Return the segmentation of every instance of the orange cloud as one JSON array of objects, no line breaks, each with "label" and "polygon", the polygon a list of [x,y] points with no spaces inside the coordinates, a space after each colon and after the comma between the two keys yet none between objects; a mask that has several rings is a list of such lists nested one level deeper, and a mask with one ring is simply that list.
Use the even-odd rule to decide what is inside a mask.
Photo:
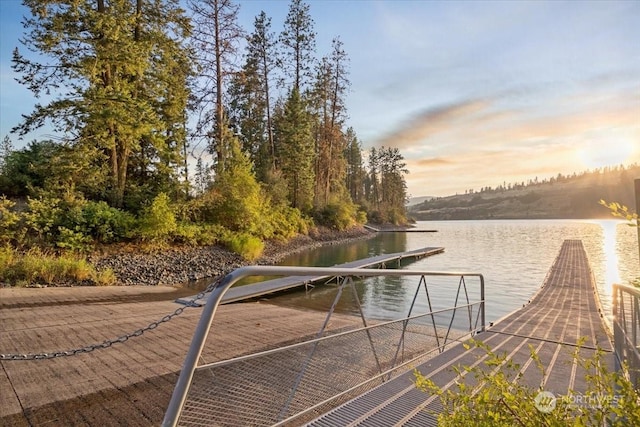
[{"label": "orange cloud", "polygon": [[457,122],[464,118],[468,118],[481,111],[487,108],[488,102],[481,100],[470,100],[454,104],[433,108],[420,112],[403,124],[400,128],[380,139],[375,145],[382,146],[390,146],[400,148],[404,148],[422,144],[425,139],[437,133],[448,130]]}]

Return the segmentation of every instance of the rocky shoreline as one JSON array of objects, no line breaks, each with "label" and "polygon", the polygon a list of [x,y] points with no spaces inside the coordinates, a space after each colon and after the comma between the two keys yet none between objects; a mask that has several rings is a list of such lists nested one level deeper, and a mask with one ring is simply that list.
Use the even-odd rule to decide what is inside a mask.
[{"label": "rocky shoreline", "polygon": [[345,243],[351,241],[369,238],[376,234],[361,227],[354,227],[343,231],[324,229],[315,230],[307,236],[299,235],[284,243],[272,241],[267,242],[263,256],[255,262],[248,262],[238,255],[220,246],[196,247],[174,247],[148,253],[125,251],[117,251],[107,255],[91,257],[90,262],[99,270],[111,268],[117,276],[120,285],[164,285],[173,286],[226,274],[239,267],[252,264],[268,265],[276,263],[288,255],[322,246]]}]

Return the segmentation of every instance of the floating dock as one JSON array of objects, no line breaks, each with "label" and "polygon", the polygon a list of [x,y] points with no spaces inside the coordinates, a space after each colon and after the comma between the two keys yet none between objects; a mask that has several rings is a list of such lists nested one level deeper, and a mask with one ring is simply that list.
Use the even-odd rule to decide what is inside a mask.
[{"label": "floating dock", "polygon": [[[328,276],[292,276],[274,279],[247,285],[232,287],[224,296],[221,303],[231,303],[254,298],[273,293],[288,290],[293,288],[305,286],[330,279]],[[425,248],[403,252],[385,254],[353,261],[334,266],[338,268],[360,268],[385,267],[394,263],[399,266],[402,261],[408,259],[418,259],[430,256],[444,252],[444,248],[440,247],[427,247]],[[186,304],[194,301],[195,296],[177,299],[176,302]],[[196,304],[205,304],[208,294],[205,294],[202,298],[195,300]]]},{"label": "floating dock", "polygon": [[[505,353],[509,359],[520,365],[522,376],[518,381],[534,388],[542,385],[545,391],[551,392],[557,397],[584,392],[587,385],[586,372],[572,357],[573,351],[580,346],[580,358],[593,357],[599,347],[605,352],[604,361],[612,371],[614,365],[611,339],[605,327],[596,293],[596,288],[586,254],[581,241],[568,239],[563,245],[540,290],[527,305],[497,322],[485,332],[478,335],[477,339],[488,345],[496,353]],[[438,397],[418,390],[414,384],[415,376],[410,371],[358,397],[315,420],[310,426],[358,425],[363,426],[395,426],[437,426],[436,414],[442,410]],[[476,366],[488,358],[485,351],[478,349],[467,350],[460,343],[416,368],[443,389],[453,388],[456,381],[466,381],[456,374],[453,368],[459,366]],[[546,370],[544,379],[531,358],[529,346],[533,346]]]},{"label": "floating dock", "polygon": [[408,232],[425,233],[433,233],[439,231],[434,229],[420,229],[412,228],[396,227],[392,227],[378,228],[373,226],[367,225],[362,226],[371,231],[378,233],[404,233]]}]

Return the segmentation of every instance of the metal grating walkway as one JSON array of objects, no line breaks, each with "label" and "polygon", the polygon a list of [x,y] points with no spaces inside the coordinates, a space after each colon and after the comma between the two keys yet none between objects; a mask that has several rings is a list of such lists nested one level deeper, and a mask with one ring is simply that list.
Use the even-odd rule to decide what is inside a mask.
[{"label": "metal grating walkway", "polygon": [[[581,337],[586,339],[579,354],[584,357],[591,357],[599,347],[608,352],[612,352],[612,344],[602,321],[593,278],[582,242],[578,240],[567,240],[563,245],[540,290],[528,305],[504,318],[478,337],[495,351],[507,353],[511,359],[523,367],[522,382],[533,387],[539,386],[544,379],[531,361],[528,344],[535,348],[547,372],[543,388],[558,395],[566,395],[569,390],[580,392],[586,390],[585,371],[572,359],[572,352]],[[437,426],[435,414],[439,409],[438,398],[415,389],[413,372],[407,372],[348,402],[311,422],[310,426],[390,426],[395,425],[418,426]],[[441,387],[447,388],[452,386],[458,377],[453,371],[454,366],[475,366],[483,362],[483,351],[477,349],[465,350],[462,345],[457,345],[417,367],[420,372]],[[613,366],[613,354],[607,354],[606,362]]]}]

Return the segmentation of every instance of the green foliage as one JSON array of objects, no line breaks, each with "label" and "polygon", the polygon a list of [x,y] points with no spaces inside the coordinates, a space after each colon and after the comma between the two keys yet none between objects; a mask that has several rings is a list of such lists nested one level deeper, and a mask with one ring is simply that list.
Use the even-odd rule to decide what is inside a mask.
[{"label": "green foliage", "polygon": [[24,221],[29,234],[34,234],[40,241],[47,242],[51,242],[55,240],[55,234],[60,224],[63,213],[61,206],[62,200],[54,197],[40,197],[38,198],[28,198],[28,209],[23,215]]},{"label": "green foliage", "polygon": [[260,233],[263,228],[263,212],[265,208],[265,201],[262,195],[260,186],[254,177],[248,157],[241,150],[236,138],[229,136],[229,156],[224,170],[218,174],[214,183],[207,197],[209,202],[206,208],[206,219],[223,225],[230,230],[255,234]]},{"label": "green foliage", "polygon": [[105,202],[101,201],[97,202],[89,201],[82,206],[82,225],[84,233],[102,243],[114,243],[125,239],[131,237],[133,228],[135,227],[135,220],[134,216],[127,212],[111,207]]},{"label": "green foliage", "polygon": [[[598,350],[592,358],[584,359],[579,356],[579,346],[573,353],[574,360],[589,373],[586,378],[588,383],[588,389],[581,395],[599,397],[594,405],[577,405],[570,399],[556,398],[556,407],[548,413],[539,410],[536,404],[536,398],[543,389],[528,386],[519,381],[521,367],[503,354],[494,353],[487,344],[472,339],[471,345],[465,344],[468,350],[472,347],[482,350],[486,357],[482,364],[454,368],[456,374],[462,377],[473,377],[475,381],[458,380],[454,390],[450,389],[443,390],[430,379],[421,374],[418,370],[414,371],[416,388],[438,396],[442,404],[442,412],[437,414],[439,426],[445,427],[450,426],[473,425],[504,427],[517,425],[526,426],[579,426],[606,425],[617,426],[640,425],[640,400],[633,386],[626,376],[626,371],[614,372],[609,370],[603,360],[604,351]],[[545,369],[535,349],[530,345],[530,357],[545,378]]]},{"label": "green foliage", "polygon": [[600,200],[599,204],[609,209],[611,214],[615,217],[623,219],[629,222],[630,226],[640,227],[640,220],[638,214],[631,212],[629,208],[616,202],[607,202],[604,200]]},{"label": "green foliage", "polygon": [[20,223],[20,216],[14,209],[16,203],[8,199],[4,195],[0,197],[0,244],[4,244],[13,243],[19,239]]},{"label": "green foliage", "polygon": [[315,216],[319,224],[338,230],[344,230],[356,224],[357,212],[358,212],[357,208],[354,204],[347,202],[341,203],[329,203],[321,210]]},{"label": "green foliage", "polygon": [[140,236],[143,240],[148,240],[156,242],[162,242],[167,240],[177,229],[177,222],[168,197],[165,193],[161,193],[155,197],[150,206],[144,209],[139,221],[139,227],[138,231]]},{"label": "green foliage", "polygon": [[92,280],[96,286],[109,286],[116,285],[118,280],[113,270],[109,268],[102,270],[98,271],[94,271],[92,275]]},{"label": "green foliage", "polygon": [[172,235],[174,243],[185,244],[195,246],[213,245],[219,242],[225,234],[226,230],[221,226],[213,224],[199,224],[184,222],[180,222]]},{"label": "green foliage", "polygon": [[60,248],[69,250],[75,252],[87,252],[94,241],[88,236],[79,231],[72,230],[62,226],[58,228],[58,236],[56,240],[56,245]]},{"label": "green foliage", "polygon": [[237,253],[249,261],[253,261],[260,257],[264,249],[264,243],[258,238],[246,233],[229,233],[224,239],[224,244],[231,250]]},{"label": "green foliage", "polygon": [[311,126],[311,118],[306,108],[306,103],[301,97],[298,88],[294,87],[284,106],[284,110],[275,122],[275,132],[280,148],[280,160],[282,173],[288,184],[289,200],[292,207],[297,208],[304,212],[309,212],[313,206],[314,186],[315,175],[313,166],[314,154],[314,141]]}]

